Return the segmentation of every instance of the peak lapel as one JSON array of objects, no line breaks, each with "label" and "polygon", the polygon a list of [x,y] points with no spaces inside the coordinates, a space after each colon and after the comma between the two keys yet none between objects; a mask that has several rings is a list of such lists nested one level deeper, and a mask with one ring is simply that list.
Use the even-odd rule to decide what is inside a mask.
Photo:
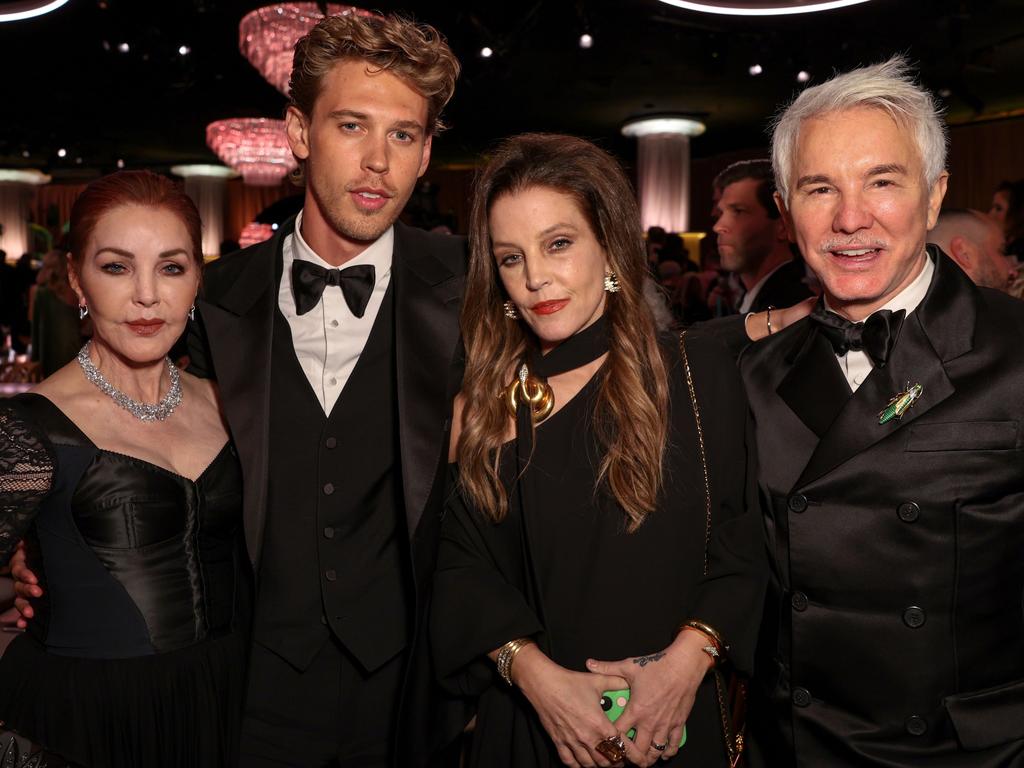
[{"label": "peak lapel", "polygon": [[445,454],[451,403],[460,378],[455,359],[459,335],[459,308],[465,275],[455,272],[431,252],[432,236],[396,223],[393,277],[395,281],[397,390],[404,499],[410,538],[415,533]]},{"label": "peak lapel", "polygon": [[792,365],[778,386],[777,392],[790,408],[819,438],[823,436],[849,400],[852,392],[837,362],[832,346],[824,335],[820,334],[812,323],[808,322],[808,332],[803,344],[796,353]]},{"label": "peak lapel", "polygon": [[253,564],[258,564],[266,509],[268,458],[272,325],[276,294],[275,266],[280,262],[283,239],[293,227],[283,225],[277,236],[240,257],[248,260],[229,287],[219,296],[200,299],[197,303],[205,331],[221,396],[221,405],[244,470],[244,513],[247,550]]},{"label": "peak lapel", "polygon": [[[825,434],[795,486],[804,486],[916,420],[951,396],[955,390],[943,363],[970,350],[976,312],[975,289],[941,251],[928,249],[936,263],[936,271],[928,291],[920,306],[905,321],[886,368],[875,368],[849,400]],[[878,415],[893,396],[918,383],[922,385],[922,394],[912,408],[898,421],[879,424]]]}]

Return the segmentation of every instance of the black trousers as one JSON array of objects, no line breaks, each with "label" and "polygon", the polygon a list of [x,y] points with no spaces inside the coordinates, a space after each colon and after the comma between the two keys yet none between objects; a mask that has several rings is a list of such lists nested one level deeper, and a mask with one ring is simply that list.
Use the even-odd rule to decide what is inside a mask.
[{"label": "black trousers", "polygon": [[327,642],[307,669],[301,672],[277,655],[254,642],[250,659],[249,688],[243,724],[240,765],[244,768],[282,768],[286,766],[308,768],[386,768],[390,767],[405,654],[401,654],[370,674],[366,673],[346,650],[333,638]]}]

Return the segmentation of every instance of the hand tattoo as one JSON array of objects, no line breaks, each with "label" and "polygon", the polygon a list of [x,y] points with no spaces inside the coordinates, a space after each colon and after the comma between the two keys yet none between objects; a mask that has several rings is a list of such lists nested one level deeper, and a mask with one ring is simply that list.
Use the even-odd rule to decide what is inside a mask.
[{"label": "hand tattoo", "polygon": [[650,663],[657,662],[665,656],[665,652],[659,652],[654,654],[643,656],[633,659],[633,663],[643,667]]}]

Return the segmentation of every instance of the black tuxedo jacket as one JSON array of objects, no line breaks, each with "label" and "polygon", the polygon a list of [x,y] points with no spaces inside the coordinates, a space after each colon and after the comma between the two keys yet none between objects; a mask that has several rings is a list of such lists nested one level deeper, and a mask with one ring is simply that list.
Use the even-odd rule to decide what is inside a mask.
[{"label": "black tuxedo jacket", "polygon": [[[929,245],[937,269],[924,301],[905,321],[887,367],[874,370],[852,394],[829,343],[807,319],[759,343],[745,345],[738,361],[755,419],[772,575],[759,649],[751,721],[754,756],[771,766],[1024,766],[1024,400],[1024,303],[992,291],[977,289],[948,257]],[[879,425],[879,413],[893,395],[918,382],[924,389],[916,405],[901,420]]]},{"label": "black tuxedo jacket", "polygon": [[[392,273],[395,307],[395,334],[401,471],[416,597],[415,637],[410,642],[411,653],[398,739],[401,766],[420,765],[442,728],[434,727],[433,719],[444,715],[430,698],[431,674],[421,628],[436,561],[452,400],[461,383],[462,373],[458,322],[466,268],[466,251],[464,238],[430,234],[396,222]],[[294,228],[294,218],[283,224],[272,239],[213,262],[206,269],[196,322],[190,335],[189,348],[194,373],[217,379],[223,411],[243,466],[245,537],[250,559],[258,572],[267,507],[272,325],[278,298],[277,268],[284,239]]]},{"label": "black tuxedo jacket", "polygon": [[805,267],[802,260],[794,258],[780,267],[770,275],[759,291],[748,311],[754,313],[764,311],[769,307],[788,307],[810,297],[813,293],[805,281],[806,275]]}]

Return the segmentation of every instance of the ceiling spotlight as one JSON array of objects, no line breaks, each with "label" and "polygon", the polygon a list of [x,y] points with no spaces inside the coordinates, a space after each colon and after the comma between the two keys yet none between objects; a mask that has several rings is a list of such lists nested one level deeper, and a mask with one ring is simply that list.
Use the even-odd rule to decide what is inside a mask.
[{"label": "ceiling spotlight", "polygon": [[580,36],[579,41],[579,47],[585,49],[590,49],[593,45],[593,38],[589,33],[585,33]]},{"label": "ceiling spotlight", "polygon": [[948,88],[942,88],[938,90],[938,95],[943,98],[948,98],[952,96],[952,91]]},{"label": "ceiling spotlight", "polygon": [[796,78],[797,82],[802,83],[808,82],[812,78],[809,72],[802,70],[797,73]]},{"label": "ceiling spotlight", "polygon": [[118,45],[118,49],[120,53],[126,54],[130,52],[130,47],[127,42],[123,42]]},{"label": "ceiling spotlight", "polygon": [[109,41],[105,40],[103,40],[101,44],[104,51],[110,51],[111,47]]},{"label": "ceiling spotlight", "polygon": [[122,159],[118,159],[116,163],[116,167],[119,169],[124,169],[125,165],[125,161]]},{"label": "ceiling spotlight", "polygon": [[493,56],[494,52],[492,48],[485,46],[480,51],[480,56],[484,58],[489,58]]},{"label": "ceiling spotlight", "polygon": [[67,150],[64,148],[59,148],[57,152],[57,156],[60,158],[65,158],[67,154]]},{"label": "ceiling spotlight", "polygon": [[275,222],[271,224],[271,229],[275,231],[279,229],[279,224]]},{"label": "ceiling spotlight", "polygon": [[748,71],[751,76],[756,76],[762,74],[763,70],[762,66],[759,64],[754,64],[749,67]]},{"label": "ceiling spotlight", "polygon": [[723,0],[660,0],[664,3],[688,10],[724,15],[775,16],[826,11],[867,2],[867,0],[780,0],[774,3],[740,3]]},{"label": "ceiling spotlight", "polygon": [[191,53],[191,48],[188,46],[183,44],[178,48],[178,52],[181,56],[185,56]]},{"label": "ceiling spotlight", "polygon": [[23,150],[21,154],[23,158],[27,158],[26,159],[30,157],[30,153],[29,150]]}]

